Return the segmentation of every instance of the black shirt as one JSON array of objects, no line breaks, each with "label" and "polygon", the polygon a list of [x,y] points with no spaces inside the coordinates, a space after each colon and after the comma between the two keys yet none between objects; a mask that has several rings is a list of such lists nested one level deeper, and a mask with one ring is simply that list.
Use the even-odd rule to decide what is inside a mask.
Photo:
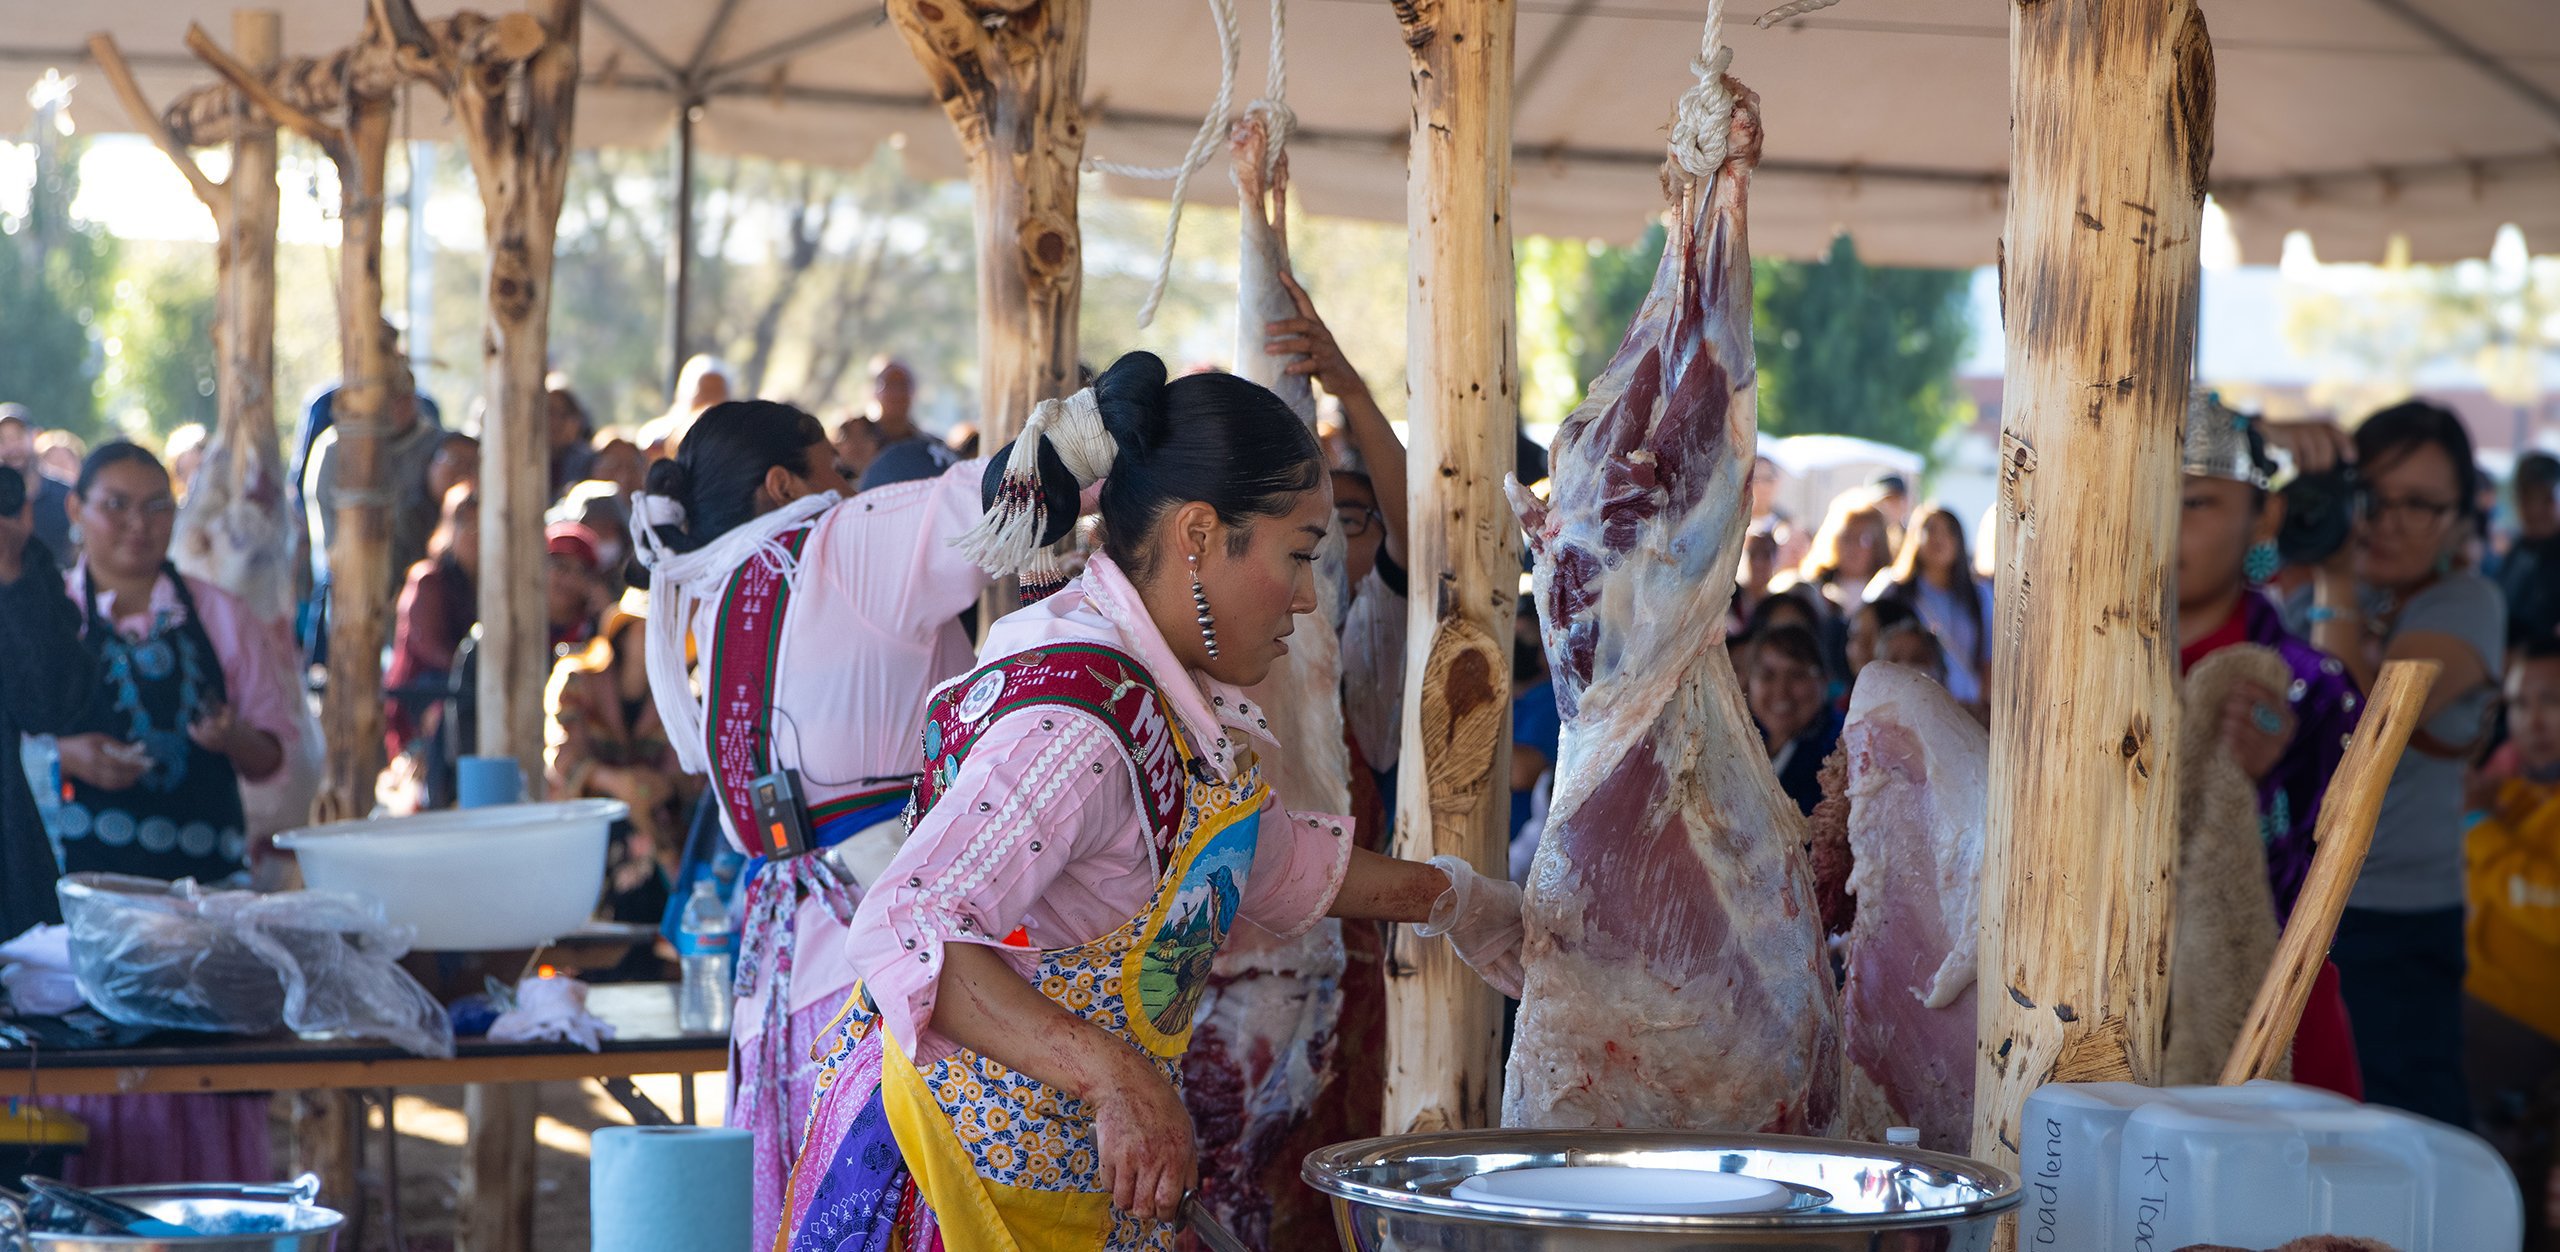
[{"label": "black shirt", "polygon": [[20,734],[61,734],[83,729],[100,684],[93,661],[79,640],[80,613],[66,593],[52,554],[40,539],[28,543],[22,575],[13,583],[0,583],[0,876],[0,939],[10,938],[35,925],[61,921],[54,890],[58,867],[18,753]]}]

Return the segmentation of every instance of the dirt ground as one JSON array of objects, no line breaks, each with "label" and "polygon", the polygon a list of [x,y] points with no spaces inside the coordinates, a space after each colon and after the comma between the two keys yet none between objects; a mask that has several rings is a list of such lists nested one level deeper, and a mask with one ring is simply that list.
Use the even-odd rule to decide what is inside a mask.
[{"label": "dirt ground", "polygon": [[[456,1219],[466,1128],[461,1087],[402,1089],[395,1098],[398,1218],[391,1220],[386,1146],[379,1109],[370,1112],[364,1175],[369,1199],[360,1247],[342,1239],[339,1252],[451,1252],[455,1245]],[[592,1082],[542,1084],[536,1133],[537,1190],[533,1247],[538,1252],[577,1252],[589,1248],[589,1139],[596,1129],[632,1122],[625,1110]],[[671,1116],[680,1116],[681,1080],[671,1075],[634,1080],[640,1091]],[[695,1078],[701,1122],[716,1125],[725,1102],[725,1079],[711,1073]],[[280,1154],[289,1149],[290,1129],[279,1114],[276,1136]]]}]

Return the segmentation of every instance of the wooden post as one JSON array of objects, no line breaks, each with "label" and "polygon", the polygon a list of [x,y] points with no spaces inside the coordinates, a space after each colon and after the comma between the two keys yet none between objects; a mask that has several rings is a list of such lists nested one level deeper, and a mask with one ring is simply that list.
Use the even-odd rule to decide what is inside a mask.
[{"label": "wooden post", "polygon": [[[389,497],[380,459],[383,425],[395,394],[405,394],[410,382],[396,358],[391,327],[383,320],[381,261],[385,177],[396,79],[384,24],[370,17],[359,44],[322,61],[300,60],[263,75],[223,50],[199,27],[190,27],[185,43],[266,119],[304,135],[329,155],[339,172],[342,200],[340,266],[341,385],[335,401],[337,518],[330,558],[330,687],[322,715],[328,750],[327,782],[314,810],[319,821],[369,814],[384,756],[380,653],[388,628],[392,596],[389,560]],[[343,110],[343,124],[324,123],[318,113]]]},{"label": "wooden post", "polygon": [[1090,0],[888,0],[888,12],[922,67],[968,155],[976,209],[982,446],[991,451],[1015,437],[1036,401],[1071,393],[1078,379],[1077,329],[1082,273],[1077,184],[1084,140],[1083,82]]},{"label": "wooden post", "polygon": [[458,1208],[457,1252],[529,1252],[532,1246],[536,1174],[535,1141],[539,1086],[532,1084],[472,1084],[465,1088],[465,1110],[468,1135]]},{"label": "wooden post", "polygon": [[[277,178],[277,131],[275,122],[254,108],[243,107],[232,145],[229,221],[222,223],[228,280],[222,299],[219,430],[225,434],[224,449],[237,461],[245,461],[233,478],[253,491],[282,489],[283,471],[274,402],[275,263],[280,194]],[[275,75],[282,61],[282,16],[275,10],[242,9],[233,13],[234,51],[247,69],[263,77]],[[290,613],[288,604],[256,606],[260,612]]]},{"label": "wooden post", "polygon": [[[1412,262],[1408,297],[1411,619],[1401,778],[1393,852],[1409,859],[1454,853],[1496,877],[1503,873],[1508,829],[1509,658],[1519,574],[1516,528],[1501,485],[1514,466],[1516,419],[1513,269],[1509,206],[1515,7],[1511,0],[1393,0],[1412,58],[1413,101],[1408,202]],[[1490,1125],[1501,1086],[1501,1000],[1440,941],[1417,942],[1400,928],[1389,950],[1386,1133]]]},{"label": "wooden post", "polygon": [[542,776],[543,694],[553,660],[545,610],[543,517],[550,500],[550,457],[547,433],[547,333],[555,237],[570,153],[581,11],[579,0],[536,0],[529,10],[491,18],[467,11],[431,24],[419,20],[409,0],[373,0],[372,12],[397,44],[400,68],[441,93],[458,118],[482,198],[489,257],[485,271],[484,393],[487,398],[480,502],[482,558],[479,579],[478,744],[481,754],[516,756],[528,781]]},{"label": "wooden post", "polygon": [[2176,638],[2170,627],[2180,425],[2189,389],[2197,306],[2199,222],[2211,152],[2214,91],[2210,40],[2195,0],[2042,0],[2012,5],[2013,107],[2011,177],[2002,280],[2010,395],[2004,415],[1989,827],[1983,871],[1980,1037],[1973,1156],[2014,1168],[2018,1120],[2026,1095],[2047,1081],[2156,1080],[2166,999],[2171,878],[2176,846]]}]

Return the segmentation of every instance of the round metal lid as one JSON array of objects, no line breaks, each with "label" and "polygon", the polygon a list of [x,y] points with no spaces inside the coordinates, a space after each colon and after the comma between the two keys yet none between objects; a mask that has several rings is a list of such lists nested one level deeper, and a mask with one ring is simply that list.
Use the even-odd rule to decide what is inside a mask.
[{"label": "round metal lid", "polygon": [[[1899,1146],[1786,1136],[1672,1131],[1495,1129],[1392,1137],[1334,1145],[1310,1154],[1302,1168],[1302,1180],[1322,1193],[1360,1203],[1411,1213],[1509,1225],[1557,1228],[1655,1230],[1879,1229],[1929,1225],[2001,1213],[2020,1203],[2020,1185],[2010,1173],[1960,1157]],[[1781,1212],[1677,1214],[1608,1212],[1490,1202],[1450,1194],[1462,1182],[1499,1170],[1585,1165],[1696,1170],[1743,1174],[1785,1185],[1798,1199]]]}]

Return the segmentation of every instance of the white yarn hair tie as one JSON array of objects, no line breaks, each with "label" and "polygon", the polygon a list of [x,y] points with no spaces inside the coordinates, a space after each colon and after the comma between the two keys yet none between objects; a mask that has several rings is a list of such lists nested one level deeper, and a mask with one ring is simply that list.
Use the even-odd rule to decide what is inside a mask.
[{"label": "white yarn hair tie", "polygon": [[683,503],[673,498],[641,491],[633,494],[630,501],[634,520],[640,524],[652,527],[663,526],[684,526],[689,518]]},{"label": "white yarn hair tie", "polygon": [[1118,447],[1104,423],[1092,388],[1086,388],[1062,400],[1043,400],[1036,405],[1010,451],[992,503],[977,524],[953,542],[961,554],[994,576],[1026,575],[1025,583],[1040,582],[1059,568],[1050,546],[1042,542],[1051,522],[1040,482],[1040,449],[1044,438],[1080,486],[1089,486],[1109,475]]}]

